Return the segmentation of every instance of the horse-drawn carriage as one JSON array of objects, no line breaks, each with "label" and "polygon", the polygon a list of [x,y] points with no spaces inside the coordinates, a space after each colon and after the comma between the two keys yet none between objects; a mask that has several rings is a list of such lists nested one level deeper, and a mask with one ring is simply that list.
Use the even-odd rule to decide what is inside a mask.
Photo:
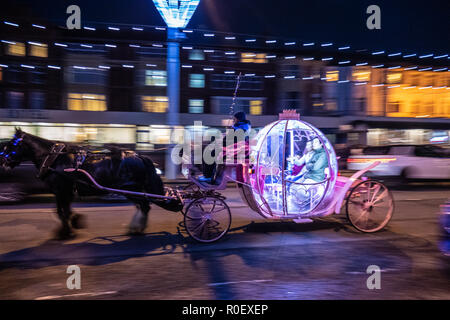
[{"label": "horse-drawn carriage", "polygon": [[[148,202],[152,202],[170,210],[180,210],[184,216],[184,224],[189,236],[200,242],[211,242],[219,240],[229,231],[231,224],[231,211],[220,191],[226,189],[230,182],[236,183],[242,199],[251,209],[267,219],[288,220],[298,223],[308,223],[317,218],[339,213],[344,205],[349,222],[357,229],[363,232],[374,232],[384,228],[392,217],[394,204],[389,190],[380,182],[364,178],[363,174],[380,163],[376,162],[349,177],[339,176],[336,156],[331,144],[319,130],[306,122],[299,120],[299,116],[293,112],[286,112],[280,115],[280,119],[260,130],[256,137],[245,144],[248,148],[248,154],[239,160],[224,164],[220,179],[215,183],[199,182],[198,176],[200,170],[189,159],[183,163],[182,171],[192,183],[187,187],[163,188],[161,180],[154,173],[141,182],[141,192],[134,187],[115,188],[103,185],[97,164],[68,166],[67,161],[58,165],[53,164],[58,155],[64,152],[62,146],[57,147],[58,154],[53,153],[55,146],[47,145],[44,149],[50,150],[43,161],[39,162],[41,167],[52,157],[47,169],[57,177],[72,177],[75,185],[81,179],[97,190],[125,195],[140,206],[132,222],[141,233],[145,228],[149,209]],[[7,166],[19,151],[17,148],[26,137],[18,134],[0,155]],[[132,161],[126,174],[132,173],[134,177],[127,180],[136,181],[142,176],[139,166],[153,173],[156,169],[145,160],[134,169]],[[71,211],[63,206],[57,209],[64,226]],[[116,167],[118,171],[127,169],[122,160],[120,166]],[[147,186],[155,181],[157,186]],[[108,168],[113,167],[113,160]]]},{"label": "horse-drawn carriage", "polygon": [[293,112],[283,112],[279,120],[264,127],[250,143],[250,154],[244,161],[225,164],[225,170],[219,184],[213,185],[199,181],[196,177],[199,168],[188,162],[184,166],[183,171],[192,184],[188,189],[198,193],[198,197],[188,204],[185,210],[184,219],[186,228],[191,237],[201,242],[210,242],[218,240],[228,232],[231,224],[231,211],[218,191],[225,189],[230,181],[236,183],[242,199],[251,209],[267,219],[280,220],[291,220],[297,223],[308,223],[317,218],[339,213],[344,205],[349,222],[357,229],[363,232],[374,232],[383,229],[392,217],[394,206],[393,198],[388,189],[380,182],[363,177],[364,173],[377,166],[379,162],[372,163],[365,169],[355,173],[350,178],[338,175],[337,160],[332,146],[325,136],[318,129],[307,123],[299,120],[299,116]]}]

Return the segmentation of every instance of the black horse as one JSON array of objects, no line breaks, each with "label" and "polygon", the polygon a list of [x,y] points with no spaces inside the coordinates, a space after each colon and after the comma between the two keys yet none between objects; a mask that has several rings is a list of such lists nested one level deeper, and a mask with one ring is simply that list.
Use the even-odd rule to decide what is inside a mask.
[{"label": "black horse", "polygon": [[[75,192],[82,196],[106,193],[95,188],[86,176],[77,171],[69,173],[65,169],[77,167],[86,171],[101,185],[106,187],[124,190],[149,193],[159,195],[164,195],[164,187],[161,179],[156,172],[154,165],[150,158],[132,153],[127,155],[118,148],[111,148],[110,152],[101,154],[92,153],[84,147],[66,143],[56,143],[16,129],[15,136],[5,145],[0,153],[0,165],[6,168],[13,168],[23,161],[32,161],[39,171],[39,178],[45,182],[56,197],[57,212],[62,224],[57,236],[62,240],[73,236],[73,228],[78,229],[86,226],[82,215],[72,213],[71,206]],[[151,202],[168,210],[175,211],[181,210],[182,206],[179,200],[171,200],[151,199],[127,194],[128,199],[136,205],[137,210],[129,226],[129,234],[136,234],[143,233],[146,227]]]}]

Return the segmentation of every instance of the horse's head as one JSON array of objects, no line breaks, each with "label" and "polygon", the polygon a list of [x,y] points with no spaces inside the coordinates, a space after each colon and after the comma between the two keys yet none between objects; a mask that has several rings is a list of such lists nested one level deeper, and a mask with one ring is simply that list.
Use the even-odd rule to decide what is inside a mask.
[{"label": "horse's head", "polygon": [[20,128],[16,128],[16,132],[13,138],[8,142],[4,145],[2,150],[0,150],[0,164],[5,168],[13,168],[21,163],[24,159],[26,155],[26,149],[23,141],[26,134]]}]

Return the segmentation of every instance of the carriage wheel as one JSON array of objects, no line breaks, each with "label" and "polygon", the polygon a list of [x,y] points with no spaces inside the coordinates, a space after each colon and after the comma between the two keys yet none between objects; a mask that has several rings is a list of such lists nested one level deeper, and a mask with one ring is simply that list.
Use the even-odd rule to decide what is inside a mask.
[{"label": "carriage wheel", "polygon": [[358,230],[364,232],[375,232],[380,230],[385,227],[390,220],[392,216],[394,208],[394,202],[391,194],[385,185],[377,181],[370,180],[366,181],[362,181],[353,188],[347,198],[346,207],[347,216],[352,226],[353,226]]},{"label": "carriage wheel", "polygon": [[184,221],[187,232],[192,238],[200,242],[207,243],[216,241],[223,237],[229,230],[231,225],[231,211],[227,204],[220,198],[212,196],[206,196],[206,197],[195,199],[187,208],[184,217]]}]

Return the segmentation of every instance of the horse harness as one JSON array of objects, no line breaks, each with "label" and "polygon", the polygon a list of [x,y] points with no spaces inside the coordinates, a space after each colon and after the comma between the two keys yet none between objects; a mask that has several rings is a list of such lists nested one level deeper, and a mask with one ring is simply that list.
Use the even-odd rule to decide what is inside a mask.
[{"label": "horse harness", "polygon": [[[78,148],[75,150],[67,150],[69,149],[67,145],[63,143],[54,143],[50,151],[46,156],[39,170],[37,177],[41,178],[50,170],[52,170],[51,167],[59,155],[64,154],[74,154],[73,167],[77,169],[81,168],[87,158],[102,159],[105,157],[105,153],[93,153],[83,148]],[[125,157],[136,156],[135,152],[131,151],[120,151],[120,153],[109,151],[111,152],[106,153],[113,159],[121,160]]]},{"label": "horse harness", "polygon": [[[50,169],[57,157],[62,154],[72,153],[70,152],[64,151],[64,149],[67,149],[65,143],[54,143],[50,151],[46,156],[39,170],[37,177],[42,178]],[[80,168],[83,164],[87,157],[87,151],[83,149],[80,149],[73,153],[75,155],[74,162],[74,166],[76,169]]]}]

